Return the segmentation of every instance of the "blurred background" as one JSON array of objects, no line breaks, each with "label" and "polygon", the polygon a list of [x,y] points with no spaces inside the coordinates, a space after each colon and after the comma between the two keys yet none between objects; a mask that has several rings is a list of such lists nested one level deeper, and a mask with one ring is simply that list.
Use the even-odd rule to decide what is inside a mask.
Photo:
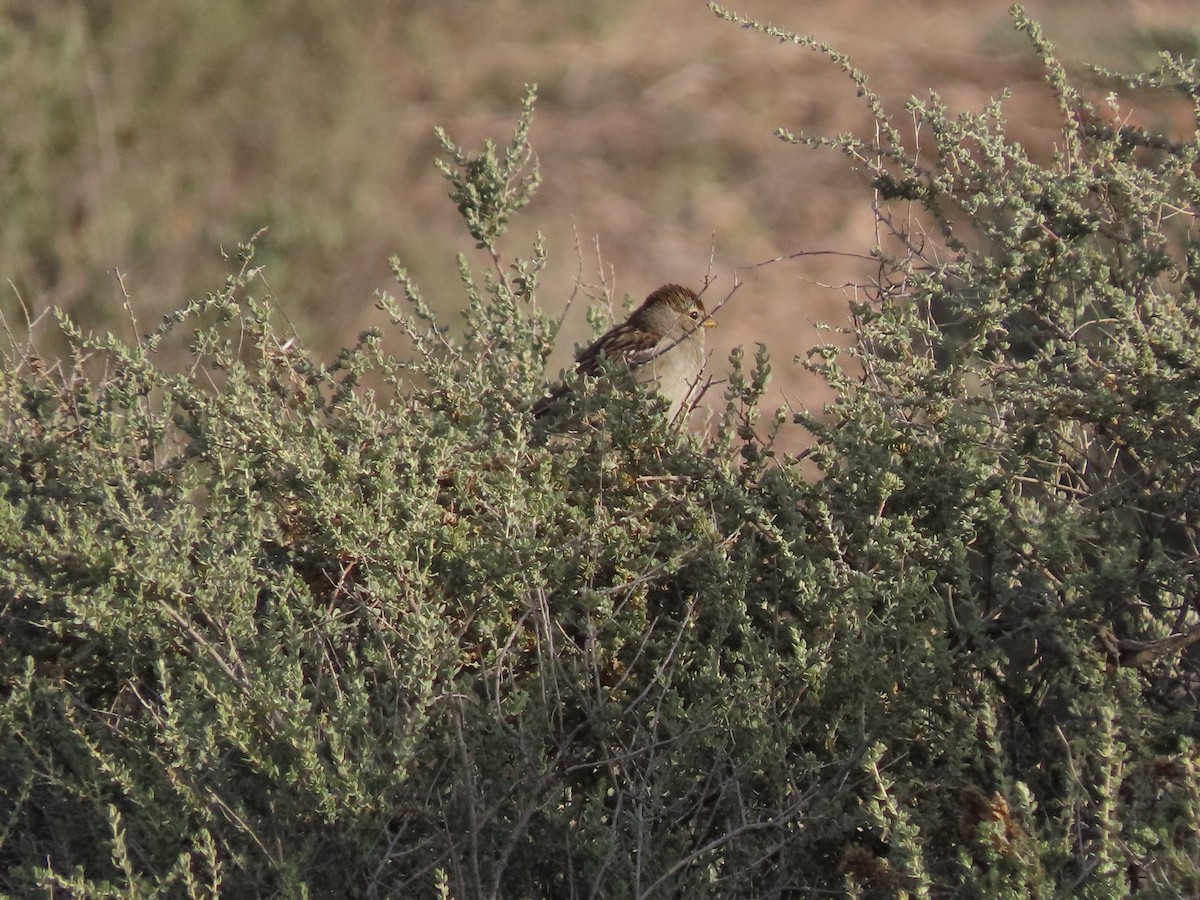
[{"label": "blurred background", "polygon": [[[435,124],[471,150],[488,136],[503,144],[512,132],[524,83],[539,83],[532,137],[544,184],[503,241],[505,253],[528,255],[535,230],[546,234],[550,258],[539,301],[557,316],[580,281],[639,298],[666,280],[699,287],[711,265],[718,297],[738,278],[746,283],[720,314],[713,365],[719,375],[730,346],[763,341],[774,355],[774,403],[820,403],[812,378],[789,361],[820,340],[813,323],[845,324],[850,283],[870,273],[850,256],[822,255],[755,265],[802,251],[868,252],[874,239],[870,189],[841,155],[785,145],[771,134],[778,125],[809,134],[872,133],[870,117],[849,79],[822,55],[721,22],[701,0],[435,0],[158,0],[152,5],[104,0],[0,0],[0,308],[13,331],[54,304],[85,323],[132,337],[117,269],[143,332],[188,298],[219,288],[227,267],[220,254],[269,225],[256,256],[279,303],[309,348],[330,356],[366,326],[382,323],[373,292],[393,288],[387,258],[398,254],[436,309],[461,303],[453,254],[465,250],[481,263],[433,166]],[[914,133],[903,103],[932,89],[954,110],[977,110],[1007,87],[1009,132],[1039,158],[1052,154],[1059,127],[1041,65],[1008,16],[1008,2],[729,0],[740,13],[832,43],[864,71],[904,134]],[[1153,67],[1160,47],[1197,56],[1200,4],[1193,2],[1046,2],[1026,3],[1074,74],[1101,100],[1110,88],[1089,78],[1086,61],[1131,71]],[[1126,93],[1121,106],[1131,123],[1190,134],[1187,107]],[[570,309],[553,367],[569,363],[572,343],[588,336],[582,301]]]}]

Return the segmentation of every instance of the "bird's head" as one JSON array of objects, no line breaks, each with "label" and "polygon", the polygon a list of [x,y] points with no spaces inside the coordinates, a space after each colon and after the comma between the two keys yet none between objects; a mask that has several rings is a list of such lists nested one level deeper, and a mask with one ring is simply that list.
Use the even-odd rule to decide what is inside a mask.
[{"label": "bird's head", "polygon": [[652,292],[630,318],[631,323],[636,320],[638,326],[650,332],[664,336],[673,332],[680,326],[686,333],[702,328],[715,327],[715,321],[709,317],[701,299],[693,290],[677,284],[666,284]]}]

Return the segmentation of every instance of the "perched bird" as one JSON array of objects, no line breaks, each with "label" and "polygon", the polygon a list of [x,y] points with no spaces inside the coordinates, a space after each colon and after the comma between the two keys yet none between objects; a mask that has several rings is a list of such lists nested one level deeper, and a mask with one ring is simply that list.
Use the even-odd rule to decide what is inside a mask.
[{"label": "perched bird", "polygon": [[[615,326],[578,354],[576,368],[583,375],[598,375],[601,355],[611,361],[623,361],[629,368],[635,382],[662,395],[670,405],[668,416],[673,420],[684,406],[696,393],[705,363],[704,330],[717,324],[708,315],[701,300],[694,291],[676,284],[667,284],[652,292],[624,323]],[[532,407],[535,418],[544,415],[567,390],[566,386],[560,386]]]}]

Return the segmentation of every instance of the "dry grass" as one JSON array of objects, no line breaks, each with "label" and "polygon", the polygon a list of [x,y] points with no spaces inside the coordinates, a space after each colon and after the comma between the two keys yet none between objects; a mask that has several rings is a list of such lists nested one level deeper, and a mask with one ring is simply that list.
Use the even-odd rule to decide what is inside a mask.
[{"label": "dry grass", "polygon": [[[545,179],[542,192],[505,242],[511,252],[525,252],[535,229],[546,233],[552,258],[541,298],[551,308],[564,302],[578,278],[639,297],[662,281],[701,282],[712,254],[720,286],[746,280],[715,335],[717,369],[732,344],[765,341],[776,357],[777,386],[794,402],[814,402],[811,379],[784,361],[817,341],[810,323],[843,321],[848,282],[864,277],[860,262],[827,255],[746,270],[737,268],[803,250],[864,251],[873,240],[869,193],[839,157],[788,147],[770,136],[778,124],[816,134],[863,128],[870,121],[847,79],[816,54],[751,35],[717,20],[700,0],[577,4],[508,0],[490,3],[359,0],[334,7],[318,3],[162,0],[151,17],[130,4],[11,0],[0,18],[0,57],[4,228],[0,236],[0,274],[12,281],[0,304],[9,321],[20,317],[18,295],[34,316],[53,303],[91,324],[121,328],[121,293],[112,270],[121,269],[142,323],[219,284],[224,269],[218,250],[270,225],[260,253],[272,287],[306,342],[332,350],[378,319],[371,292],[389,285],[386,258],[399,254],[434,300],[455,298],[453,250],[471,250],[432,166],[435,123],[466,145],[508,133],[524,82],[542,86],[533,137]],[[1013,133],[1036,152],[1049,153],[1056,131],[1040,69],[1022,39],[1009,30],[1005,3],[922,2],[833,4],[746,0],[739,11],[820,37],[849,53],[900,119],[906,97],[934,88],[953,106],[975,110],[1008,86]],[[1131,68],[1149,65],[1154,44],[1195,51],[1184,3],[1103,3],[1028,3],[1067,57]],[[569,339],[584,337],[583,313],[575,309],[568,324]],[[1152,125],[1166,113],[1133,109]]]}]

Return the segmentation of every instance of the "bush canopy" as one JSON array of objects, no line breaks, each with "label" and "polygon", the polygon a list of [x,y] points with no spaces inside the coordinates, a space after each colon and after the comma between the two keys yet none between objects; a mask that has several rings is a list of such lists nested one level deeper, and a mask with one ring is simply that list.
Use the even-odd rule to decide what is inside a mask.
[{"label": "bush canopy", "polygon": [[[686,433],[619,374],[579,388],[568,431],[534,422],[527,409],[544,392],[556,325],[535,303],[544,250],[513,259],[499,249],[506,225],[538,184],[528,141],[532,90],[511,142],[469,153],[442,134],[450,192],[487,263],[482,273],[460,261],[467,309],[452,328],[438,320],[399,264],[402,299],[379,299],[412,350],[396,360],[378,330],[323,364],[287,335],[246,243],[223,286],[132,343],[56,320],[75,353],[58,362],[38,356],[36,335],[11,341],[0,378],[0,891],[16,896],[229,897],[1174,897],[1200,894],[1200,596],[1200,301],[1200,141],[1122,127],[1118,108],[1093,105],[1071,83],[1034,23],[1014,12],[1043,63],[1062,121],[1054,158],[1042,165],[1006,136],[1002,103],[955,116],[935,96],[908,105],[923,138],[919,158],[849,62],[826,46],[716,9],[720,16],[825,54],[855,81],[877,124],[874,137],[782,138],[837,148],[866,173],[880,224],[876,277],[862,288],[847,335],[803,359],[836,393],[821,413],[759,414],[770,364],[734,353],[712,438]],[[1160,68],[1128,84],[1183,95],[1200,125],[1197,63],[1165,54]],[[802,460],[776,448],[777,436],[802,426],[812,438]]]}]

